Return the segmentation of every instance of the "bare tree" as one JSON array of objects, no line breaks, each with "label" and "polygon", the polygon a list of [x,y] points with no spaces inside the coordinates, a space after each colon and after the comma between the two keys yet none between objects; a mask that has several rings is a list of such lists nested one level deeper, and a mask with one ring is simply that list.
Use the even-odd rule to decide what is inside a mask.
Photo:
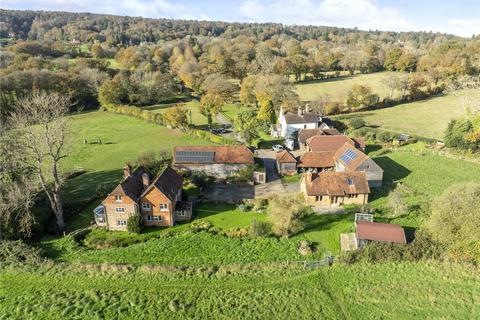
[{"label": "bare tree", "polygon": [[61,160],[66,157],[66,136],[68,124],[66,116],[70,106],[70,98],[56,93],[45,94],[45,93],[36,92],[29,97],[19,100],[16,110],[10,115],[10,123],[14,129],[18,130],[19,136],[23,149],[16,152],[25,152],[26,156],[22,159],[28,167],[34,172],[38,178],[41,187],[46,194],[56,218],[57,225],[59,232],[63,232],[65,228],[63,205],[62,187],[64,180],[60,174],[59,165]]},{"label": "bare tree", "polygon": [[394,74],[390,74],[381,81],[383,85],[388,88],[389,92],[389,97],[387,97],[391,100],[393,97],[395,90],[400,89],[400,84],[399,82],[400,80],[398,76]]}]

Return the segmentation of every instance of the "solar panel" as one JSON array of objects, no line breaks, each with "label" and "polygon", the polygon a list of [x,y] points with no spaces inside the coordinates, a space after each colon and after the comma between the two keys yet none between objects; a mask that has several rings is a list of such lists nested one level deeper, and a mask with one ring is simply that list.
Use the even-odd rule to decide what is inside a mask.
[{"label": "solar panel", "polygon": [[175,161],[178,163],[212,163],[214,162],[215,152],[211,151],[176,151],[175,156]]},{"label": "solar panel", "polygon": [[347,164],[351,161],[355,159],[357,157],[357,153],[350,149],[347,149],[342,155],[340,158],[341,160]]}]

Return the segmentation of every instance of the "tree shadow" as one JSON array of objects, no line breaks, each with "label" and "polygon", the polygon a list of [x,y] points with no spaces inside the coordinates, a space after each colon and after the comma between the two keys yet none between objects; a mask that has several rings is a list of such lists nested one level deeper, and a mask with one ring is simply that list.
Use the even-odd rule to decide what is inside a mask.
[{"label": "tree shadow", "polygon": [[64,187],[64,192],[65,202],[76,202],[98,196],[99,187],[105,187],[113,186],[121,181],[122,173],[122,169],[114,169],[116,170],[102,171],[98,171],[88,172],[67,181]]},{"label": "tree shadow", "polygon": [[382,146],[377,144],[368,144],[365,149],[365,153],[368,154],[373,153],[371,152],[375,152],[382,149]]},{"label": "tree shadow", "polygon": [[308,232],[314,230],[318,231],[323,230],[328,230],[332,229],[332,227],[340,222],[344,221],[353,222],[354,220],[354,216],[350,214],[312,214],[303,219],[305,227],[299,234],[307,233]]},{"label": "tree shadow", "polygon": [[394,187],[396,182],[408,176],[411,172],[409,169],[401,165],[387,156],[383,156],[372,159],[384,170],[383,183],[381,188],[372,188],[371,191],[372,191],[369,197],[369,201],[373,201],[380,198],[387,196]]},{"label": "tree shadow", "polygon": [[352,79],[358,76],[359,75],[343,75],[345,76],[341,76],[324,79],[316,79],[310,80],[304,81],[306,80],[295,82],[300,85],[303,84],[310,84],[323,83],[336,82],[345,80]]}]

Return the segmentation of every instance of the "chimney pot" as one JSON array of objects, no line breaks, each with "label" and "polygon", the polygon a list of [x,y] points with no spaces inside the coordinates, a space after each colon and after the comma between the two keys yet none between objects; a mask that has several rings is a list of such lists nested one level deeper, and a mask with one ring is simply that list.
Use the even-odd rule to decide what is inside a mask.
[{"label": "chimney pot", "polygon": [[150,178],[148,174],[149,173],[143,173],[142,176],[142,180],[144,189],[146,189],[150,184]]},{"label": "chimney pot", "polygon": [[130,164],[129,163],[125,163],[124,170],[124,178],[126,178],[130,176],[131,176],[132,172],[132,168]]}]

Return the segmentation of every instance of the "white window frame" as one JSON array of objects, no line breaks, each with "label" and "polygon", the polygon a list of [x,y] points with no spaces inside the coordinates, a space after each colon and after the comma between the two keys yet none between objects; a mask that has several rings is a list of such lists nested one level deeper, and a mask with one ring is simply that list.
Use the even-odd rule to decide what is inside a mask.
[{"label": "white window frame", "polygon": [[127,221],[125,220],[117,220],[117,226],[125,226],[127,225]]},{"label": "white window frame", "polygon": [[146,217],[146,221],[151,222],[159,222],[163,221],[162,216],[147,215]]},{"label": "white window frame", "polygon": [[145,202],[143,203],[142,204],[142,210],[145,211],[151,211],[152,209],[152,207],[150,203],[146,202]]},{"label": "white window frame", "polygon": [[187,215],[185,211],[177,211],[176,214],[176,216],[183,217],[185,217]]},{"label": "white window frame", "polygon": [[116,207],[115,209],[116,213],[125,213],[125,208],[123,207]]},{"label": "white window frame", "polygon": [[168,204],[164,203],[162,203],[159,205],[160,211],[166,211],[170,210],[168,208]]},{"label": "white window frame", "polygon": [[123,198],[123,196],[121,195],[115,195],[115,202],[122,202]]}]

